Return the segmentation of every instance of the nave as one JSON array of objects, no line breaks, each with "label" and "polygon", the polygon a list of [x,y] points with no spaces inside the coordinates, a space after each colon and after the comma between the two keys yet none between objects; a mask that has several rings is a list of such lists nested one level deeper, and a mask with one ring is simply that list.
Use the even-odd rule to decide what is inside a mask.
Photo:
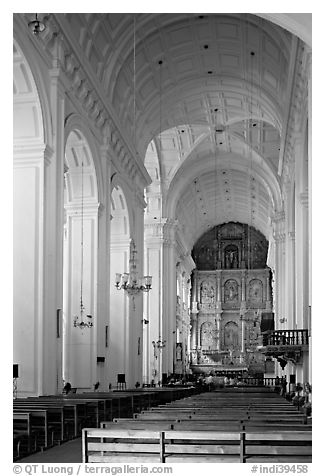
[{"label": "nave", "polygon": [[[112,412],[112,401],[113,395],[93,394],[80,395],[78,402],[91,403],[90,419],[83,421],[77,429],[77,438],[53,447],[54,439],[42,452],[20,459],[21,462],[35,462],[134,463],[146,462],[167,463],[227,463],[282,462],[306,463],[311,461],[311,419],[301,409],[294,406],[270,387],[234,387],[215,388],[204,392],[194,387],[169,389],[130,391],[117,392],[116,396],[118,413]],[[32,402],[21,402],[25,409],[30,406],[31,415],[38,408],[50,408],[54,401],[57,407],[65,403],[70,406],[76,402],[75,397],[65,399],[56,397],[50,400],[40,398]],[[69,435],[69,419],[63,420],[62,435]],[[58,428],[53,421],[49,427],[55,436]],[[98,402],[105,402],[102,408]],[[82,439],[79,435],[82,430]]]},{"label": "nave", "polygon": [[[296,403],[308,414],[312,404],[312,351],[311,214],[311,14],[190,13],[47,13],[17,13],[13,15],[14,111],[13,176],[13,331],[15,458],[32,453],[46,455],[81,437],[83,427],[99,430],[101,422],[122,426],[115,418],[127,418],[155,433],[148,457],[174,460],[180,457],[179,443],[172,444],[161,431],[174,431],[174,408],[154,412],[150,409],[202,393],[200,414],[176,407],[186,421],[177,422],[181,430],[209,412],[210,421],[220,421],[219,405],[227,417],[236,416],[236,421],[225,419],[228,442],[211,439],[202,450],[205,458],[220,458],[208,451],[215,446],[228,460],[260,457],[244,453],[267,447],[282,452],[274,443],[252,445],[248,437],[254,412],[271,428],[258,408],[243,406],[242,394],[270,404],[273,398],[290,409],[290,431],[303,424]],[[265,387],[278,388],[281,381],[286,389],[282,397]],[[236,412],[227,410],[228,398],[239,402]],[[287,415],[281,415],[279,431],[287,431]],[[116,449],[138,443],[118,441]],[[227,379],[233,386],[217,390]],[[218,408],[206,401],[214,396]],[[126,393],[112,391],[120,384]],[[182,441],[181,449],[192,445]]]}]

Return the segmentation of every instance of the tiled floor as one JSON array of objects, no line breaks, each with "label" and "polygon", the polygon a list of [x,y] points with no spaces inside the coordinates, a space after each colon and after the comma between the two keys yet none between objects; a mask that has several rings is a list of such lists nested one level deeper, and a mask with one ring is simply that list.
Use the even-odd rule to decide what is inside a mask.
[{"label": "tiled floor", "polygon": [[67,442],[49,449],[43,452],[39,452],[31,455],[20,460],[16,463],[78,463],[82,461],[81,450],[81,438],[77,438],[77,439]]}]

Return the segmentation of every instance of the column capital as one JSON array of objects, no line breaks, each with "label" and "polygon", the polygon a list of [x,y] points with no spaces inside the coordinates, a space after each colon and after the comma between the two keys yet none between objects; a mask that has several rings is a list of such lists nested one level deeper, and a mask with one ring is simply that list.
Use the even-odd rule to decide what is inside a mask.
[{"label": "column capital", "polygon": [[39,165],[43,161],[45,165],[49,165],[54,155],[54,149],[47,144],[40,142],[27,142],[19,144],[15,144],[13,151],[13,159],[15,167],[24,166],[32,166]]},{"label": "column capital", "polygon": [[272,219],[273,231],[273,235],[275,242],[280,242],[284,240],[286,236],[285,227],[285,212],[282,210],[273,214]]}]

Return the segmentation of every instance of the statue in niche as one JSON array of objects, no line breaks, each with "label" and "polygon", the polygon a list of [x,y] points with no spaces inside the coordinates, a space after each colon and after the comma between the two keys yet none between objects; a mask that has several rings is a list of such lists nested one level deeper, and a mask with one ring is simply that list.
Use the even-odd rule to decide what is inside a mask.
[{"label": "statue in niche", "polygon": [[238,348],[238,327],[236,323],[231,321],[226,324],[224,328],[224,345],[226,349],[230,349],[233,353],[233,350]]},{"label": "statue in niche", "polygon": [[215,292],[214,287],[210,282],[204,281],[201,284],[200,290],[201,304],[204,305],[208,305],[209,308],[211,306],[210,305],[214,303],[215,299]]},{"label": "statue in niche", "polygon": [[233,245],[229,245],[225,250],[225,268],[228,269],[234,269],[238,268],[238,248]]},{"label": "statue in niche", "polygon": [[224,289],[225,302],[233,302],[238,300],[238,283],[234,280],[231,279],[225,282]]},{"label": "statue in niche", "polygon": [[204,322],[201,327],[201,346],[204,347],[211,347],[215,346],[215,338],[213,324],[210,322]]},{"label": "statue in niche", "polygon": [[262,280],[256,279],[252,279],[249,284],[248,295],[250,301],[253,302],[262,302],[263,298],[263,285],[261,281]]}]

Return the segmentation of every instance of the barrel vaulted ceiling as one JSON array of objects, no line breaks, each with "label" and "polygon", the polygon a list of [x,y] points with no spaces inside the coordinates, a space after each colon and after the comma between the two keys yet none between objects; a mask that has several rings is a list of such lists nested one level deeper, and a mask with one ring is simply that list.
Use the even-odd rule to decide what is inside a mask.
[{"label": "barrel vaulted ceiling", "polygon": [[160,181],[164,193],[165,215],[177,218],[191,247],[199,236],[212,226],[229,221],[239,221],[253,225],[268,237],[271,215],[280,205],[281,197],[279,159],[282,138],[285,131],[295,65],[297,38],[286,30],[257,15],[247,14],[80,14],[57,14],[84,55],[125,133],[146,165],[154,184]]}]

